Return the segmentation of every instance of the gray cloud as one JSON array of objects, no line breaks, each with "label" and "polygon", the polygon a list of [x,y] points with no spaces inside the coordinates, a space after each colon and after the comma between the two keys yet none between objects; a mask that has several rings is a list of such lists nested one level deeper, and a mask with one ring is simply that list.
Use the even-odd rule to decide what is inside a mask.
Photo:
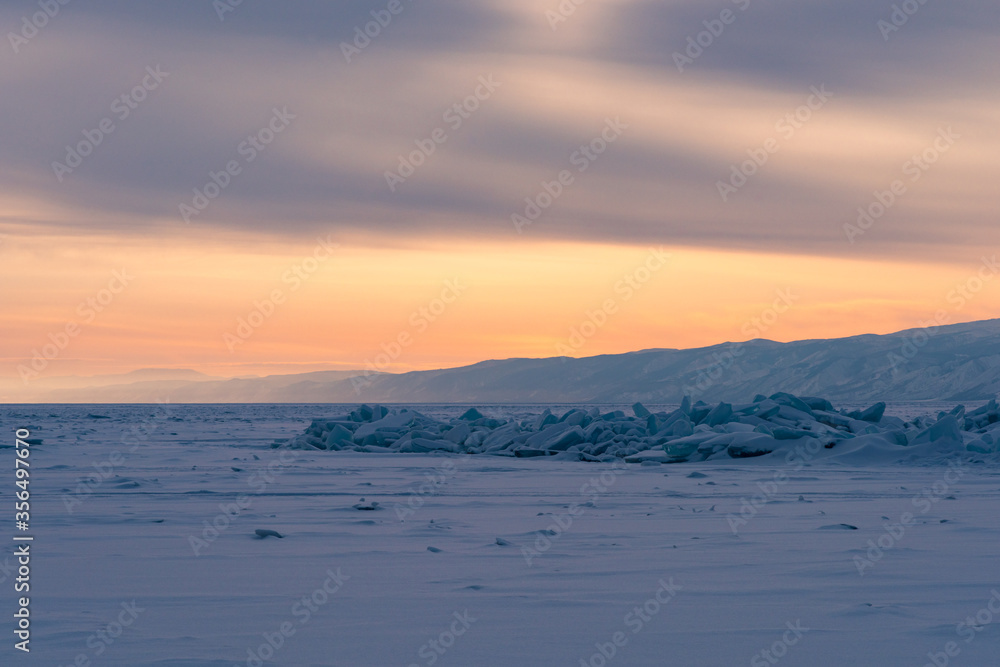
[{"label": "gray cloud", "polygon": [[[982,2],[928,3],[886,44],[875,23],[890,14],[892,3],[855,0],[805,3],[755,1],[683,75],[675,69],[671,54],[730,3],[623,1],[593,41],[558,41],[598,7],[585,5],[555,32],[548,31],[542,7],[519,15],[493,2],[404,1],[405,11],[350,65],[338,46],[384,2],[244,2],[221,22],[210,4],[119,1],[72,2],[17,54],[1,43],[0,160],[7,195],[28,196],[89,212],[61,224],[96,225],[102,210],[111,226],[127,216],[135,232],[178,217],[177,207],[236,155],[239,143],[265,125],[273,107],[288,107],[298,118],[197,220],[197,224],[294,235],[338,228],[390,233],[510,236],[509,215],[565,164],[571,152],[598,131],[607,108],[648,119],[651,111],[635,107],[645,87],[662,101],[663,129],[646,121],[616,145],[530,230],[533,237],[676,243],[826,253],[920,252],[925,245],[960,254],[965,241],[956,231],[993,243],[995,225],[986,212],[998,202],[976,183],[988,184],[972,146],[996,147],[991,121],[997,77],[982,46],[997,38],[1000,17]],[[720,203],[714,185],[766,135],[755,125],[721,149],[713,144],[721,106],[735,127],[749,120],[725,89],[774,97],[774,114],[789,108],[784,100],[822,82],[837,92],[837,104],[893,126],[894,117],[915,137],[904,150],[881,146],[874,156],[858,152],[857,168],[887,175],[858,186],[851,161],[796,157],[807,168],[768,165],[729,206]],[[857,248],[845,244],[841,227],[893,174],[939,123],[960,122],[967,152],[937,170]],[[474,88],[476,74],[496,73],[506,85],[396,193],[390,193],[381,174],[441,121],[441,112]],[[112,101],[142,80],[146,66],[159,64],[171,74],[62,184],[56,181],[51,164],[107,115]],[[637,80],[630,99],[559,99],[566,118],[542,112],[529,76],[553,78],[567,62],[575,62],[581,85],[616,83],[609,70]],[[659,136],[683,115],[669,100],[688,91],[711,99],[704,123],[672,136]],[[949,185],[964,180],[975,196],[958,198],[953,211],[914,208],[926,196],[946,197]],[[0,28],[13,31],[35,3],[2,1]],[[818,121],[807,131],[834,133]],[[847,129],[855,118],[837,119]]]}]

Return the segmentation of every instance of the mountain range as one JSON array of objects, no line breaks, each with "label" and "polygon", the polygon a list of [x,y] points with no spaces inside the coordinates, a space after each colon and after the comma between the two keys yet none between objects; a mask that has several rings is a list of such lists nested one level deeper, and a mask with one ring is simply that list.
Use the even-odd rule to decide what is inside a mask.
[{"label": "mountain range", "polygon": [[939,400],[974,401],[995,398],[1000,390],[1000,319],[908,330],[886,335],[867,334],[844,338],[778,342],[760,339],[693,349],[655,349],[583,358],[510,359],[485,361],[464,367],[394,374],[359,371],[330,371],[248,378],[217,378],[189,370],[146,369],[123,375],[42,381],[24,388],[8,386],[0,391],[4,403],[143,403],[167,400],[173,403],[482,403],[673,403],[687,395],[708,401],[748,401],[755,395],[784,391],[850,402]]}]

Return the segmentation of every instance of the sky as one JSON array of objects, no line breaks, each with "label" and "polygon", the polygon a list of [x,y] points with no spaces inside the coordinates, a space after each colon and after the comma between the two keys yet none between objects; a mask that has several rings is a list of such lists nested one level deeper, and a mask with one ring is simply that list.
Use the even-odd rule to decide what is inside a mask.
[{"label": "sky", "polygon": [[891,332],[927,324],[992,318],[1000,307],[996,167],[1000,146],[1000,72],[996,67],[1000,15],[990,2],[691,0],[402,0],[154,2],[150,0],[1,0],[0,19],[0,379],[121,373],[140,368],[188,368],[223,376],[366,368],[395,371],[456,366],[493,358],[597,355],[652,348],[687,348],[761,337],[782,341]]}]

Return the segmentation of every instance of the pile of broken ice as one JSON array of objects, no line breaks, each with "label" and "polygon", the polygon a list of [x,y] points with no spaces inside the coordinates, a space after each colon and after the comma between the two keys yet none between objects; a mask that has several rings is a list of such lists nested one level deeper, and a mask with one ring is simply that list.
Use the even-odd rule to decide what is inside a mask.
[{"label": "pile of broken ice", "polygon": [[652,413],[637,402],[629,415],[620,410],[602,412],[597,408],[574,408],[557,417],[548,409],[532,419],[518,421],[486,417],[473,407],[457,418],[445,421],[433,419],[414,410],[364,405],[344,416],[327,420],[314,420],[305,433],[272,446],[305,450],[341,450],[413,453],[441,452],[523,457],[557,456],[561,459],[668,463],[797,454],[804,458],[850,453],[884,460],[956,453],[991,455],[1000,452],[1000,410],[996,400],[969,412],[963,406],[935,415],[906,420],[885,414],[884,402],[862,411],[837,410],[826,399],[777,393],[769,397],[758,395],[751,403],[710,405],[685,398],[680,407],[672,412]]}]

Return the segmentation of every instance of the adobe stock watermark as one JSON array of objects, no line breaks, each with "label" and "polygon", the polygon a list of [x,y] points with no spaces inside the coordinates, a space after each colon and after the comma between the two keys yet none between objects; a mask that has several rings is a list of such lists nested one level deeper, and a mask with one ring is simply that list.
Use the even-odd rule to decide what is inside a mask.
[{"label": "adobe stock watermark", "polygon": [[751,667],[765,667],[778,664],[788,653],[790,648],[796,645],[810,629],[803,626],[800,619],[794,622],[786,621],[786,629],[780,639],[775,641],[771,646],[756,653],[751,659],[750,663]]},{"label": "adobe stock watermark", "polygon": [[547,528],[539,531],[533,546],[522,546],[521,554],[527,565],[531,568],[533,560],[548,552],[562,535],[571,528],[575,520],[585,514],[586,508],[594,506],[599,496],[605,494],[616,484],[618,477],[626,471],[627,465],[622,461],[615,461],[609,469],[585,482],[580,488],[581,502],[576,502],[570,505],[564,513],[554,516],[553,521]]},{"label": "adobe stock watermark", "polygon": [[889,41],[892,34],[902,29],[909,21],[923,6],[927,4],[928,0],[904,0],[901,3],[892,5],[892,11],[887,19],[880,19],[876,24],[885,42]]},{"label": "adobe stock watermark", "polygon": [[953,310],[958,311],[962,310],[967,303],[973,300],[1000,271],[1000,263],[997,259],[997,255],[995,254],[990,257],[982,256],[979,268],[964,281],[957,284],[946,294],[946,301],[953,306]]},{"label": "adobe stock watermark", "polygon": [[102,656],[136,621],[141,613],[147,609],[139,606],[134,598],[131,602],[124,602],[120,604],[121,610],[112,620],[102,626],[93,634],[88,637],[85,643],[90,652],[84,651],[77,654],[72,662],[66,667],[88,666],[92,664],[92,660]]},{"label": "adobe stock watermark", "polygon": [[151,436],[162,427],[164,422],[172,416],[171,405],[166,401],[157,401],[158,411],[123,433],[120,439],[121,444],[132,446],[124,453],[117,449],[97,463],[91,464],[95,471],[78,479],[75,487],[68,493],[63,493],[61,499],[68,514],[72,515],[77,507],[93,494],[102,484],[113,477],[118,469],[125,464],[128,454],[134,453],[140,446],[149,442]]},{"label": "adobe stock watermark", "polygon": [[226,14],[235,12],[237,8],[243,4],[244,0],[213,0],[212,6],[221,22],[224,22],[226,18]]},{"label": "adobe stock watermark", "polygon": [[264,493],[277,479],[277,477],[298,460],[298,456],[289,450],[283,450],[277,458],[271,460],[262,471],[257,471],[248,476],[247,483],[253,490],[252,494],[239,494],[232,503],[222,503],[218,505],[220,512],[211,520],[204,520],[200,537],[193,534],[189,535],[188,541],[196,558],[206,550],[226,531],[230,528],[233,522],[241,516],[243,512],[252,506],[254,497]]},{"label": "adobe stock watermark", "polygon": [[[685,385],[682,390],[685,395],[696,396],[714,386],[724,375],[728,371],[736,366],[736,362],[745,352],[743,342],[729,342],[724,352],[713,352],[714,360],[710,365],[699,371],[694,385]],[[749,339],[755,339],[760,337],[773,327],[784,313],[788,312],[800,298],[790,287],[776,290],[776,297],[770,306],[763,309],[759,315],[746,321],[741,328],[741,334]]]},{"label": "adobe stock watermark", "polygon": [[447,460],[442,466],[424,474],[426,481],[418,486],[410,489],[405,503],[395,503],[393,508],[398,519],[403,522],[424,506],[427,498],[435,496],[439,492],[440,488],[453,478],[457,473],[457,467],[453,460]]},{"label": "adobe stock watermark", "polygon": [[62,183],[67,175],[72,174],[75,169],[82,165],[84,160],[94,152],[96,148],[102,144],[105,139],[117,129],[116,121],[123,122],[154,92],[171,73],[161,71],[160,65],[145,67],[146,74],[138,84],[115,99],[110,105],[111,116],[107,116],[98,121],[93,129],[83,129],[83,139],[74,145],[65,145],[66,155],[63,162],[53,161],[52,168],[57,181]]},{"label": "adobe stock watermark", "polygon": [[41,10],[22,17],[20,30],[16,32],[8,32],[8,39],[15,54],[19,53],[21,48],[26,45],[44,29],[60,12],[63,7],[69,4],[73,0],[39,0],[37,5]]},{"label": "adobe stock watermark", "polygon": [[59,358],[69,345],[83,330],[83,326],[92,324],[115,300],[131,283],[135,278],[127,273],[127,269],[112,270],[112,277],[104,288],[100,289],[95,295],[88,297],[77,306],[76,313],[83,321],[69,320],[61,329],[48,334],[48,342],[37,348],[31,350],[32,356],[28,364],[19,364],[17,370],[22,382],[26,385],[47,369],[51,362]]},{"label": "adobe stock watermark", "polygon": [[[736,21],[738,14],[731,9],[726,8],[715,18],[703,21],[704,30],[693,36],[687,36],[687,47],[683,51],[676,51],[672,54],[674,62],[679,72],[683,74],[686,68],[691,65],[722,36],[726,29]],[[745,12],[751,5],[751,0],[731,0],[741,12]]]},{"label": "adobe stock watermark", "polygon": [[564,23],[576,12],[578,8],[589,0],[560,0],[555,10],[550,9],[545,11],[544,15],[549,24],[550,28],[555,32],[560,24]]},{"label": "adobe stock watermark", "polygon": [[182,202],[178,207],[181,218],[189,225],[191,220],[205,211],[215,199],[219,197],[225,189],[229,187],[235,177],[242,173],[244,166],[250,164],[262,154],[275,139],[290,126],[296,115],[290,113],[286,106],[279,110],[276,106],[269,120],[264,127],[249,136],[236,147],[238,157],[228,161],[223,169],[217,172],[209,170],[209,180],[200,188],[193,188],[194,195],[190,203]]},{"label": "adobe stock watermark", "polygon": [[976,638],[977,634],[982,632],[986,627],[994,623],[1000,614],[1000,591],[993,589],[990,598],[985,605],[974,614],[968,617],[956,627],[956,633],[960,636],[964,638],[966,644],[971,643]]},{"label": "adobe stock watermark", "polygon": [[[974,641],[978,635],[995,622],[1000,613],[1000,591],[994,588],[988,601],[975,614],[968,617],[956,626],[956,634],[968,644]],[[929,661],[922,667],[947,667],[951,664],[951,660],[961,654],[962,648],[956,641],[948,641],[941,651],[927,653]]]},{"label": "adobe stock watermark", "polygon": [[236,328],[231,332],[223,333],[223,340],[230,352],[235,354],[236,348],[244,343],[275,314],[279,306],[285,304],[289,295],[299,290],[333,255],[334,250],[341,246],[331,241],[331,234],[319,239],[311,254],[294,264],[281,275],[282,283],[289,286],[288,291],[278,288],[274,289],[263,300],[253,301],[253,309],[244,317],[237,318]]},{"label": "adobe stock watermark", "polygon": [[[874,200],[866,206],[859,207],[856,223],[845,223],[843,227],[847,240],[854,245],[857,237],[862,236],[896,204],[908,191],[907,182],[902,179],[895,179],[886,190],[875,190]],[[939,128],[938,135],[931,144],[919,154],[914,155],[902,165],[902,174],[909,177],[909,183],[916,183],[950,150],[961,136],[953,131],[952,126]]]},{"label": "adobe stock watermark", "polygon": [[390,26],[394,19],[405,11],[406,7],[413,0],[406,0],[406,4],[401,0],[390,0],[384,9],[370,11],[372,19],[363,25],[355,26],[353,36],[352,42],[341,41],[340,48],[346,62],[350,64],[355,57],[359,55]]},{"label": "adobe stock watermark", "polygon": [[[728,513],[725,518],[733,534],[738,535],[741,528],[747,525],[766,505],[780,495],[781,489],[791,481],[785,468],[775,470],[770,481],[756,483],[759,491],[749,498],[742,497],[738,514]],[[822,441],[811,437],[808,442],[797,444],[794,449],[786,453],[784,461],[790,472],[799,472],[811,461],[816,457],[823,448]]]},{"label": "adobe stock watermark", "polygon": [[[728,181],[717,180],[716,186],[723,202],[728,202],[730,197],[744,187],[755,174],[769,162],[770,158],[781,150],[782,145],[778,138],[770,137],[758,148],[747,149],[748,159],[738,164],[731,165]],[[775,129],[785,141],[791,140],[800,129],[813,118],[814,113],[822,109],[834,95],[826,89],[826,84],[814,86],[810,88],[811,93],[804,103],[786,115],[775,124]]]},{"label": "adobe stock watermark", "polygon": [[295,601],[290,609],[291,620],[284,620],[273,632],[267,631],[260,634],[263,640],[258,646],[246,648],[245,667],[260,667],[266,662],[272,660],[278,651],[285,646],[288,640],[296,634],[297,630],[306,625],[341,589],[351,577],[342,573],[341,568],[335,570],[327,569],[325,578],[321,585],[308,594]]},{"label": "adobe stock watermark", "polygon": [[17,573],[17,567],[11,563],[10,557],[9,555],[4,557],[4,561],[0,566],[0,584],[6,583],[10,576]]},{"label": "adobe stock watermark", "polygon": [[909,529],[916,525],[917,517],[928,514],[935,505],[951,493],[952,488],[960,482],[969,469],[967,464],[959,458],[948,462],[948,468],[940,480],[936,481],[932,486],[923,488],[921,493],[911,498],[911,504],[918,512],[918,516],[909,511],[901,513],[898,522],[883,521],[883,533],[875,539],[868,539],[865,557],[855,555],[852,560],[861,578],[902,541]]},{"label": "adobe stock watermark", "polygon": [[[442,631],[438,636],[422,645],[418,650],[418,657],[423,659],[423,664],[429,667],[433,665],[453,647],[458,639],[464,635],[478,619],[471,616],[467,609],[460,613],[456,611],[452,615],[454,619],[446,630]],[[409,667],[420,667],[420,663],[410,663]]]},{"label": "adobe stock watermark", "polygon": [[384,371],[402,355],[403,351],[414,343],[417,336],[423,333],[447,311],[450,305],[456,302],[468,288],[462,283],[460,278],[445,280],[439,295],[411,313],[408,319],[410,327],[399,332],[395,338],[380,345],[382,351],[373,358],[364,359],[364,372],[360,375],[351,377],[350,382],[356,394],[360,393],[362,389],[372,385],[371,377]]},{"label": "adobe stock watermark", "polygon": [[[406,155],[398,155],[398,165],[395,170],[384,172],[384,177],[391,193],[395,191],[435,154],[439,146],[445,144],[451,136],[445,127],[436,127],[426,138],[415,140],[416,149]],[[484,102],[490,99],[502,84],[494,80],[493,74],[478,77],[478,84],[472,93],[448,108],[442,115],[442,119],[453,133],[459,131],[466,121],[470,119],[475,112],[479,110]]]},{"label": "adobe stock watermark", "polygon": [[950,317],[945,310],[937,310],[932,321],[920,322],[917,329],[903,334],[903,341],[897,351],[888,351],[887,356],[891,372],[896,375],[906,363],[916,357],[920,350],[928,344],[933,337],[937,335],[939,327],[948,323]]},{"label": "adobe stock watermark", "polygon": [[666,580],[662,579],[658,581],[659,586],[651,597],[641,604],[636,606],[624,616],[623,623],[631,635],[625,630],[619,630],[613,633],[608,641],[595,643],[596,651],[587,658],[580,658],[579,667],[604,667],[610,663],[628,643],[631,637],[640,633],[676,596],[679,591],[683,590],[683,586],[675,583],[672,576]]},{"label": "adobe stock watermark", "polygon": [[[939,327],[949,323],[951,317],[945,309],[938,309],[931,320],[924,322],[918,322],[918,327],[913,331],[903,334],[903,340],[898,351],[891,351],[886,354],[893,374],[898,372],[900,368],[915,357],[938,333]],[[979,268],[965,280],[957,284],[946,294],[946,301],[953,306],[955,312],[961,311],[965,305],[977,297],[987,285],[1000,271],[1000,265],[995,254],[990,257],[982,256]]]},{"label": "adobe stock watermark", "polygon": [[[555,179],[541,182],[541,190],[534,196],[525,197],[526,205],[522,214],[514,213],[510,217],[517,234],[523,233],[523,228],[532,224],[563,195],[566,189],[575,183],[576,176],[570,169],[564,169],[557,174]],[[602,155],[608,150],[609,146],[618,140],[629,126],[620,121],[620,116],[613,119],[605,118],[605,125],[601,132],[587,144],[582,145],[571,154],[569,162],[576,169],[576,173],[583,174]]]},{"label": "adobe stock watermark", "polygon": [[651,280],[655,273],[664,267],[671,255],[660,248],[650,250],[644,262],[616,282],[613,289],[616,296],[604,300],[599,308],[585,312],[586,318],[577,325],[571,327],[567,341],[556,343],[555,350],[561,356],[571,356],[578,351],[606,325],[610,318],[619,312],[620,307],[629,301]]}]

